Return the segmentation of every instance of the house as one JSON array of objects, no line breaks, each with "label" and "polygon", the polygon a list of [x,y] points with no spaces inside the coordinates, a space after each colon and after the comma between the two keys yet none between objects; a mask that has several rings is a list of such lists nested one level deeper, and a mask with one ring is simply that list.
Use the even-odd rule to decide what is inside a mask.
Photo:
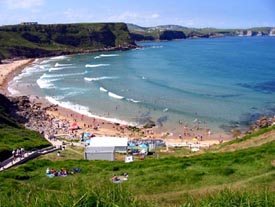
[{"label": "house", "polygon": [[37,22],[22,22],[19,24],[24,25],[37,25],[39,23]]}]

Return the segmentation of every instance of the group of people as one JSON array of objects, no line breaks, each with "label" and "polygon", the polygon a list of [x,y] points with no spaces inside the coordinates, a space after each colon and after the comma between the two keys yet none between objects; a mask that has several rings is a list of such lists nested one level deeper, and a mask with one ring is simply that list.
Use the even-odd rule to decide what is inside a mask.
[{"label": "group of people", "polygon": [[78,168],[74,168],[70,171],[67,170],[63,168],[59,169],[61,170],[56,170],[52,168],[52,169],[47,168],[46,171],[46,175],[49,177],[59,176],[63,176],[72,175],[76,173],[80,173],[82,171]]},{"label": "group of people", "polygon": [[20,158],[20,159],[24,157],[25,153],[24,148],[21,147],[21,148],[14,149],[12,152],[13,159],[15,160],[16,158]]},{"label": "group of people", "polygon": [[113,183],[119,183],[123,180],[128,180],[128,173],[122,173],[121,176],[117,176],[116,174],[113,175],[112,180]]}]

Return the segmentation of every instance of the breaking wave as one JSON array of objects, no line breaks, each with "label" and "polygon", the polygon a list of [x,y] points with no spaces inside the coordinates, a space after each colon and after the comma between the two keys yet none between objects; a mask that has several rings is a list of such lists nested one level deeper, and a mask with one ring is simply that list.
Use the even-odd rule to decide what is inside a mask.
[{"label": "breaking wave", "polygon": [[111,57],[120,56],[117,54],[102,54],[98,56],[93,57],[95,58],[94,59],[104,58],[105,57]]},{"label": "breaking wave", "polygon": [[137,123],[129,122],[114,118],[108,118],[95,115],[94,115],[90,112],[88,107],[86,106],[81,105],[72,103],[68,101],[59,101],[61,100],[57,97],[53,97],[48,96],[44,97],[50,102],[57,105],[61,106],[61,107],[69,109],[78,113],[81,114],[88,116],[88,117],[97,118],[108,121],[114,123],[119,123],[123,125],[137,126]]},{"label": "breaking wave", "polygon": [[88,67],[92,68],[101,67],[109,66],[111,64],[86,64],[85,67],[87,68]]},{"label": "breaking wave", "polygon": [[104,77],[98,77],[92,78],[84,77],[84,80],[89,81],[96,81],[110,79],[116,79],[116,77],[102,76]]},{"label": "breaking wave", "polygon": [[109,91],[108,94],[110,97],[117,99],[122,99],[125,97],[121,96],[120,96],[116,94]]}]

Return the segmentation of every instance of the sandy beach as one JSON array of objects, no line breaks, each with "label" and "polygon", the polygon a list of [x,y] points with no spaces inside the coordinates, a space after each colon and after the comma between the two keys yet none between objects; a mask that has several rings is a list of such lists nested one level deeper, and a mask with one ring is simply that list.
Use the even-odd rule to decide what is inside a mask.
[{"label": "sandy beach", "polygon": [[[137,129],[116,123],[111,123],[104,120],[99,119],[86,116],[70,110],[57,106],[57,110],[47,110],[46,113],[50,116],[52,120],[59,120],[66,123],[70,126],[76,122],[80,129],[75,131],[74,132],[76,137],[80,137],[81,133],[86,132],[92,133],[96,136],[128,137],[129,139],[146,138],[154,139],[155,138],[162,138],[166,140],[169,144],[177,144],[187,142],[198,142],[207,145],[218,144],[222,141],[228,140],[225,135],[211,134],[211,130],[201,129],[187,129],[183,126],[183,131],[181,136],[176,136],[172,134],[167,134],[166,132],[162,132],[157,128],[146,129],[142,128]],[[21,72],[23,68],[32,63],[34,59],[26,59],[12,62],[8,64],[4,64],[0,65],[0,92],[7,95],[10,95],[7,89],[8,87],[8,83],[13,77]],[[51,105],[47,100],[42,97],[33,97],[30,98],[33,103],[40,104],[44,107]],[[193,139],[197,136],[197,141]]]},{"label": "sandy beach", "polygon": [[17,74],[21,72],[26,66],[34,61],[34,59],[25,59],[21,60],[17,60],[10,62],[12,63],[0,64],[0,92],[5,93],[7,93],[7,86],[9,81]]}]

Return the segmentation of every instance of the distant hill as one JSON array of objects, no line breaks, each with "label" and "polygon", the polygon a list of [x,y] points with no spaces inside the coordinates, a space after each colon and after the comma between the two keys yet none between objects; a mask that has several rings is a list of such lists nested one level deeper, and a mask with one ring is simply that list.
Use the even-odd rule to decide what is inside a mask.
[{"label": "distant hill", "polygon": [[159,40],[171,40],[175,39],[196,38],[210,38],[214,37],[235,36],[261,36],[274,34],[272,32],[272,27],[263,27],[243,29],[227,29],[205,28],[190,28],[178,25],[163,25],[152,27],[142,27],[137,25],[131,24],[127,24],[129,30],[132,38],[136,41]]},{"label": "distant hill", "polygon": [[82,24],[58,24],[42,25],[38,24],[30,25],[12,25],[0,27],[0,60],[2,59],[18,57],[41,57],[53,55],[67,54],[85,52],[90,52],[100,50],[128,49],[136,46],[130,35],[126,24],[122,23],[88,23]]}]

